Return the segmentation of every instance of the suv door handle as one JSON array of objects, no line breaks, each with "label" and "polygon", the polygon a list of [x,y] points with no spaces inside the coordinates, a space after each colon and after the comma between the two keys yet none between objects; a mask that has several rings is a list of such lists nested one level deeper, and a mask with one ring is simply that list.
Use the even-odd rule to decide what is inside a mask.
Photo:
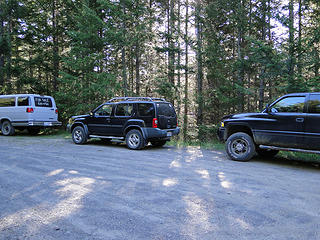
[{"label": "suv door handle", "polygon": [[296,122],[304,122],[304,118],[296,118]]}]

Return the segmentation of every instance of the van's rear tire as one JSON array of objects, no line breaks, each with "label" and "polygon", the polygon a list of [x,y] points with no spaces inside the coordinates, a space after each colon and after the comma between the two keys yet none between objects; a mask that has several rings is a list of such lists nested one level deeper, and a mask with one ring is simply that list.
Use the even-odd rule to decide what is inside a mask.
[{"label": "van's rear tire", "polygon": [[11,136],[15,134],[15,130],[10,121],[4,121],[1,126],[1,131],[4,136]]}]

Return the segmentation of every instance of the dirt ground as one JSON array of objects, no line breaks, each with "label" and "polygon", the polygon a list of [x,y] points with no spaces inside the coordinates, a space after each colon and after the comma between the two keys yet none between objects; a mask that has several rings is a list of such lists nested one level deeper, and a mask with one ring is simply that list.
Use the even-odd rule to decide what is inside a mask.
[{"label": "dirt ground", "polygon": [[312,165],[302,164],[276,159],[255,159],[245,163],[231,161],[227,159],[224,152],[193,147],[180,149],[168,146],[160,148],[149,147],[139,151],[128,150],[124,145],[104,144],[98,141],[92,141],[85,145],[75,145],[70,138],[56,138],[20,136],[8,137],[0,136],[0,239],[59,239],[64,240],[75,239],[135,239],[140,240],[151,239],[194,240],[275,239],[320,240],[320,170]]}]

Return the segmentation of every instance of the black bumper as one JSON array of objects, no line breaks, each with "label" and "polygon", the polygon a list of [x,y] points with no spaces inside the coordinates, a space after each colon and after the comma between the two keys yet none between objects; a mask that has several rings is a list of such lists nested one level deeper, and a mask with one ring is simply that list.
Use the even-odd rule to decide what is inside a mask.
[{"label": "black bumper", "polygon": [[217,132],[218,137],[221,142],[224,142],[225,140],[224,136],[225,132],[225,128],[224,127],[220,127]]},{"label": "black bumper", "polygon": [[180,128],[178,127],[173,129],[168,129],[150,128],[145,128],[143,129],[145,134],[145,138],[150,140],[151,139],[155,139],[170,140],[172,136],[178,135],[180,132]]}]

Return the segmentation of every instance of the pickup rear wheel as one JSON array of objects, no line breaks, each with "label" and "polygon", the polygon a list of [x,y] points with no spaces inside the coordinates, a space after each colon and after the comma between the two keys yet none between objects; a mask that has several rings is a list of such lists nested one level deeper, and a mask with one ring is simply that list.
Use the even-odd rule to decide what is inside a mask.
[{"label": "pickup rear wheel", "polygon": [[248,161],[254,156],[255,152],[255,145],[253,140],[252,137],[247,134],[242,132],[232,134],[227,140],[226,147],[227,156],[228,155],[230,159],[237,161]]},{"label": "pickup rear wheel", "polygon": [[15,130],[10,121],[4,121],[1,126],[1,131],[4,136],[11,136],[15,134]]},{"label": "pickup rear wheel", "polygon": [[74,143],[77,144],[83,144],[87,142],[87,137],[85,132],[83,128],[84,127],[78,126],[74,128],[72,132],[72,138]]},{"label": "pickup rear wheel", "polygon": [[143,137],[141,132],[139,130],[133,129],[128,132],[126,136],[126,143],[128,148],[133,150],[137,150],[141,149],[145,147],[145,141]]}]

